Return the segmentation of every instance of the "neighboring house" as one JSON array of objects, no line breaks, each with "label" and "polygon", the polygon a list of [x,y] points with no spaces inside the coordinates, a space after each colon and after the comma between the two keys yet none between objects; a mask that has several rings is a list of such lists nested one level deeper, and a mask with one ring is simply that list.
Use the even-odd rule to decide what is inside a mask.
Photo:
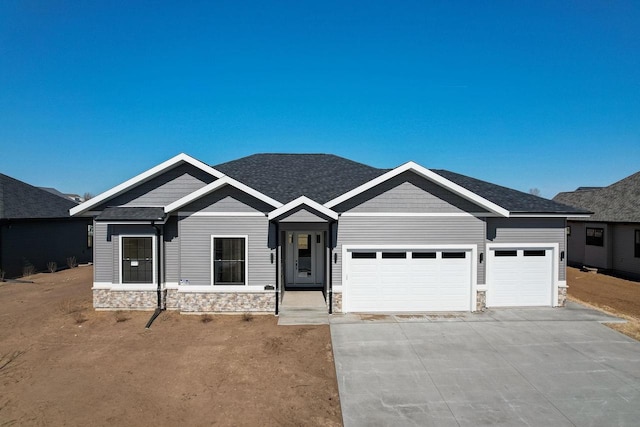
[{"label": "neighboring house", "polygon": [[473,311],[502,306],[563,306],[566,294],[565,261],[566,217],[587,214],[583,210],[443,170],[430,170],[411,162],[390,170],[379,169],[328,154],[258,154],[212,167],[183,153],[71,209],[71,215],[95,218],[94,307],[101,309],[153,309],[158,304],[185,312],[278,312],[278,304],[287,290],[322,289],[330,312]]},{"label": "neighboring house", "polygon": [[59,196],[73,201],[77,203],[85,202],[84,198],[76,194],[66,194],[61,192],[54,188],[50,187],[37,187],[39,188],[46,191]]},{"label": "neighboring house", "polygon": [[553,199],[559,202],[594,212],[590,218],[568,218],[568,257],[569,263],[579,266],[595,267],[635,279],[640,279],[640,171],[607,187],[580,187],[576,191],[560,193]]},{"label": "neighboring house", "polygon": [[22,276],[25,267],[33,266],[34,271],[46,271],[48,262],[56,262],[59,268],[67,266],[67,258],[74,256],[79,263],[92,262],[92,249],[89,235],[92,231],[92,220],[85,218],[70,218],[69,209],[75,207],[76,203],[63,196],[56,195],[0,173],[0,269],[4,271],[7,279]]}]

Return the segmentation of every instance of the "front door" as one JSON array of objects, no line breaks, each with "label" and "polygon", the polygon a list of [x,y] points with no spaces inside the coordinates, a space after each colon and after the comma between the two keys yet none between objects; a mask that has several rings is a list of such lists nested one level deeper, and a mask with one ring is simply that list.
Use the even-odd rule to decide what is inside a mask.
[{"label": "front door", "polygon": [[311,238],[315,236],[311,233],[294,232],[294,282],[297,284],[309,284],[315,282],[315,274],[314,239]]},{"label": "front door", "polygon": [[314,232],[290,231],[286,233],[287,237],[287,273],[286,281],[287,287],[307,288],[311,287],[322,286],[323,280],[323,273],[322,268],[323,264],[322,240],[323,236],[323,232]]}]

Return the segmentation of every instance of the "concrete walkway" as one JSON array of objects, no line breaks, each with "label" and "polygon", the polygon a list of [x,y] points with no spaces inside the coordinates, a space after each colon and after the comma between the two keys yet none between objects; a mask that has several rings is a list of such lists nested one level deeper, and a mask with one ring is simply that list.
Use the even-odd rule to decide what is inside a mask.
[{"label": "concrete walkway", "polygon": [[638,426],[640,418],[640,343],[604,326],[599,322],[618,320],[575,304],[569,304],[568,308],[503,309],[477,313],[402,316],[394,315],[359,316],[355,315],[331,316],[331,332],[343,417],[345,426],[482,426]]},{"label": "concrete walkway", "polygon": [[329,323],[328,309],[325,303],[324,297],[321,291],[286,291],[280,309],[278,320],[278,325],[316,325]]}]

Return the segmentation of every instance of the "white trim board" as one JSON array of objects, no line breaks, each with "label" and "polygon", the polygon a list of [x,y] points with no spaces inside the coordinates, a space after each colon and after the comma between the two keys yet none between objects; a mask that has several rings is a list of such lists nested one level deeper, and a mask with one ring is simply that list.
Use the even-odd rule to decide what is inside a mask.
[{"label": "white trim board", "polygon": [[239,217],[266,217],[266,214],[261,212],[191,212],[179,211],[177,216],[184,217]]},{"label": "white trim board", "polygon": [[281,203],[235,180],[227,176],[225,176],[191,193],[168,205],[164,209],[165,213],[170,213],[179,209],[198,199],[207,195],[226,185],[229,185],[254,197],[274,207],[279,207],[283,205]]},{"label": "white trim board", "polygon": [[495,217],[495,214],[485,212],[481,213],[453,212],[455,213],[436,213],[432,212],[428,213],[416,212],[417,213],[407,212],[347,212],[340,214],[340,217]]},{"label": "white trim board", "polygon": [[181,163],[188,163],[205,172],[208,173],[216,178],[220,178],[224,176],[222,173],[200,161],[184,153],[181,153],[168,160],[128,180],[106,191],[79,205],[74,207],[69,210],[71,217],[85,212],[105,201],[121,194],[177,166]]},{"label": "white trim board", "polygon": [[462,187],[434,172],[419,165],[414,162],[408,162],[348,192],[324,204],[324,206],[331,208],[384,182],[407,171],[411,171],[435,183],[459,196],[476,204],[502,217],[509,217],[509,211],[506,209]]},{"label": "white trim board", "polygon": [[338,214],[334,211],[312,200],[305,196],[300,196],[294,200],[283,205],[272,211],[268,215],[268,219],[272,220],[277,218],[292,210],[302,206],[306,206],[334,220],[338,220]]}]

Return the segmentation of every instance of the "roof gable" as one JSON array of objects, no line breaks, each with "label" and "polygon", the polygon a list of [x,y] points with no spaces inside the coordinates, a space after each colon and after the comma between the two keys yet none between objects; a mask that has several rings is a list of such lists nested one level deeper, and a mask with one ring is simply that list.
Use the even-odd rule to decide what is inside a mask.
[{"label": "roof gable", "polygon": [[573,192],[566,192],[560,193],[554,197],[554,200],[563,203],[580,208],[589,210],[594,213],[588,220],[593,221],[616,222],[640,222],[640,188],[640,171],[606,187],[600,188],[593,188],[585,190],[579,189]]},{"label": "roof gable", "polygon": [[488,200],[483,198],[463,187],[413,162],[408,162],[336,198],[326,203],[326,207],[334,207],[364,192],[397,176],[408,171],[415,173],[441,186],[459,196],[474,203],[479,206],[497,215],[506,217],[509,216],[509,211],[498,205]]},{"label": "roof gable", "polygon": [[182,153],[154,167],[95,197],[75,207],[70,210],[71,215],[78,215],[88,211],[96,207],[104,202],[122,194],[146,182],[183,163],[187,163],[217,178],[223,177],[222,173],[192,157]]},{"label": "roof gable", "polygon": [[51,218],[64,218],[69,217],[69,209],[78,205],[70,199],[66,199],[3,174],[0,174],[0,219],[28,219]]}]

